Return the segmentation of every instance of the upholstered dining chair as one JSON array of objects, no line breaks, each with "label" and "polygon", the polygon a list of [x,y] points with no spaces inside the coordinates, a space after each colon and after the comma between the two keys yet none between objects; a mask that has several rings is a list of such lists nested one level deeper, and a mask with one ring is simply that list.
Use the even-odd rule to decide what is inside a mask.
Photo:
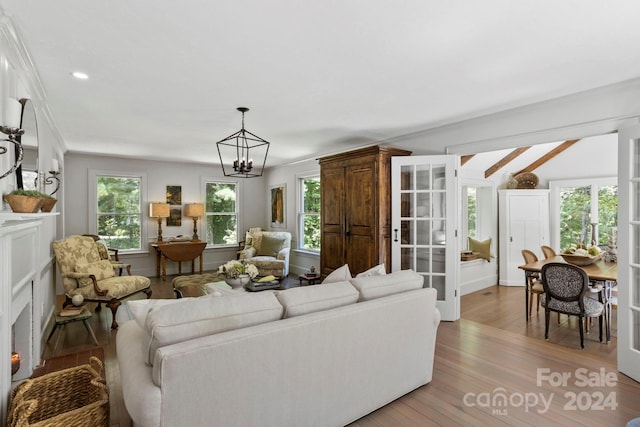
[{"label": "upholstered dining chair", "polygon": [[[540,281],[540,277],[536,275],[533,275],[528,278],[529,282],[528,284],[530,293],[529,298],[529,318],[531,317],[533,300],[534,295],[536,295],[537,303],[537,308],[536,312],[539,313],[540,303],[540,295],[544,293],[544,289],[542,284]],[[530,250],[525,249],[521,251],[525,264],[533,263],[538,261],[538,257]]]},{"label": "upholstered dining chair", "polygon": [[541,249],[543,254],[546,260],[547,259],[552,258],[556,256],[557,256],[557,254],[554,249],[549,246],[543,245],[542,244]]},{"label": "upholstered dining chair", "polygon": [[584,318],[592,318],[597,317],[599,321],[599,338],[602,343],[602,332],[604,309],[603,303],[587,296],[589,288],[589,280],[586,272],[580,267],[565,263],[555,263],[551,262],[543,266],[541,272],[541,278],[544,289],[544,293],[541,298],[541,302],[545,310],[545,339],[548,340],[549,330],[549,320],[551,311],[562,313],[572,316],[579,316],[580,346],[584,350],[584,335],[585,325]]},{"label": "upholstered dining chair", "polygon": [[144,292],[149,299],[151,295],[150,282],[148,277],[131,275],[127,276],[116,276],[114,269],[110,261],[101,259],[95,240],[88,236],[73,235],[52,244],[58,268],[62,277],[65,294],[65,300],[63,307],[70,305],[73,295],[82,295],[85,301],[97,302],[96,311],[100,311],[102,302],[112,310],[112,329],[117,329],[116,313],[118,308],[121,304],[121,300],[139,292]]}]

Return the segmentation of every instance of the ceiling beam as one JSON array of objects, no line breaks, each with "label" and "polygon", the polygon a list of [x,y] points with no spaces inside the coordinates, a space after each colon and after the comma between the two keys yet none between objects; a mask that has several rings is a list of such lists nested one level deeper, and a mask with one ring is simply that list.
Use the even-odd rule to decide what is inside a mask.
[{"label": "ceiling beam", "polygon": [[476,155],[474,154],[470,155],[465,155],[461,156],[461,166],[463,166]]},{"label": "ceiling beam", "polygon": [[524,152],[530,148],[530,146],[520,147],[515,149],[490,167],[485,171],[485,179],[492,175]]},{"label": "ceiling beam", "polygon": [[568,140],[560,144],[538,159],[530,164],[530,165],[519,171],[513,176],[523,173],[528,172],[532,172],[539,167],[545,163],[549,161],[579,141],[581,139],[575,139],[573,140]]}]

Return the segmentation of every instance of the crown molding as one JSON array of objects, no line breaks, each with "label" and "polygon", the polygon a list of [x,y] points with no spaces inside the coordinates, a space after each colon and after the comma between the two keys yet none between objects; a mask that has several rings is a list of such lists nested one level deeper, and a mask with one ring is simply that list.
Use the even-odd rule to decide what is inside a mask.
[{"label": "crown molding", "polygon": [[32,57],[28,48],[11,18],[5,11],[0,8],[0,33],[6,44],[3,50],[9,63],[13,65],[18,73],[25,81],[30,92],[31,98],[36,98],[36,105],[41,111],[52,132],[63,152],[67,151],[64,141],[59,131],[47,102],[47,94]]}]

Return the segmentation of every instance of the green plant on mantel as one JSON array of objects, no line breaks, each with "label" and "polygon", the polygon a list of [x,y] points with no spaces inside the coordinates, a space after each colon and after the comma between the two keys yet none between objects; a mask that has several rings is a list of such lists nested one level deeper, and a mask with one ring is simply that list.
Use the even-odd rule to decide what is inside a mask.
[{"label": "green plant on mantel", "polygon": [[54,199],[54,197],[50,195],[40,192],[36,190],[29,190],[19,189],[11,192],[10,195],[15,195],[33,197],[45,198],[50,199]]}]

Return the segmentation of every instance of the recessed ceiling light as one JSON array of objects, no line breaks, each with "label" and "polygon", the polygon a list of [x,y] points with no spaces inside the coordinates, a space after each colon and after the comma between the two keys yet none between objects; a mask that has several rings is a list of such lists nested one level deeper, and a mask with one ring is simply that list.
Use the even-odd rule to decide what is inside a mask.
[{"label": "recessed ceiling light", "polygon": [[77,71],[71,73],[72,76],[78,79],[80,79],[84,80],[89,78],[89,77],[86,73]]}]

